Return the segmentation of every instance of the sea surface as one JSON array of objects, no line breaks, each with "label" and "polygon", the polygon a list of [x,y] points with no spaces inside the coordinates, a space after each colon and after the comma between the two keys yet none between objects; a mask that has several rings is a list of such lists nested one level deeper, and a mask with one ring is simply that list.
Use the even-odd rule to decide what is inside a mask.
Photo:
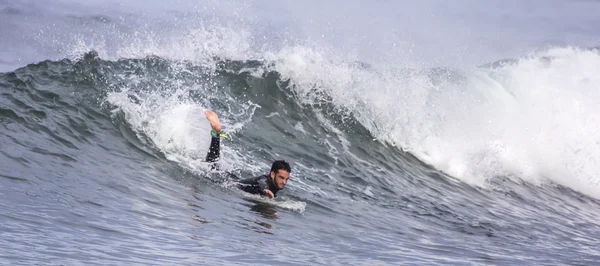
[{"label": "sea surface", "polygon": [[[600,29],[600,1],[508,1],[200,1],[0,0],[0,265],[596,265],[600,264]],[[273,160],[284,159],[293,166],[290,181],[274,200],[240,192],[228,172],[242,178],[268,173]],[[218,113],[229,138],[222,140],[222,156],[215,171],[204,160],[210,141],[210,127],[202,113],[208,108]]]}]

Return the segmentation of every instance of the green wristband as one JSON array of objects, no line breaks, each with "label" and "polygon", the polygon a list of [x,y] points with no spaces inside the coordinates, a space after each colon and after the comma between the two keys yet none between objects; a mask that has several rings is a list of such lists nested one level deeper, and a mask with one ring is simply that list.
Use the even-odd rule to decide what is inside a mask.
[{"label": "green wristband", "polygon": [[225,134],[221,134],[213,131],[211,131],[211,136],[213,137],[217,137],[228,138]]}]

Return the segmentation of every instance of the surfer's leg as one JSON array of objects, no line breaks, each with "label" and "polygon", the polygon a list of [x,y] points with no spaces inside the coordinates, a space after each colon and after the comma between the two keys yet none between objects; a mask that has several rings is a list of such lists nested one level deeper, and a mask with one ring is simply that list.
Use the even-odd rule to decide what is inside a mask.
[{"label": "surfer's leg", "polygon": [[220,133],[222,126],[218,118],[218,115],[213,111],[206,109],[204,113],[211,126],[212,131],[211,132],[211,142],[208,153],[206,157],[206,162],[214,163],[219,159],[220,153]]},{"label": "surfer's leg", "polygon": [[214,137],[214,135],[211,139],[211,143],[205,161],[210,163],[214,163],[215,162],[219,159],[220,155],[220,137],[218,136]]}]

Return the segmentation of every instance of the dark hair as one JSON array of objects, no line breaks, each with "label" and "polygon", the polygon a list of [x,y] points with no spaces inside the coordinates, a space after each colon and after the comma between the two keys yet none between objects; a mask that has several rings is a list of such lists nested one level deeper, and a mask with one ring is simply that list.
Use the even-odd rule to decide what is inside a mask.
[{"label": "dark hair", "polygon": [[284,170],[288,172],[289,173],[291,173],[291,169],[289,164],[286,161],[282,160],[276,160],[278,161],[274,161],[271,168],[271,171],[277,173],[279,169],[280,170]]}]

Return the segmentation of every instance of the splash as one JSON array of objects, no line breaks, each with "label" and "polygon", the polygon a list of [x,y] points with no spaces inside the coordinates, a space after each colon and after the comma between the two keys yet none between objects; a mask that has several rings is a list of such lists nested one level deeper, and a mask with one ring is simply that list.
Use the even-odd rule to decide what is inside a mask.
[{"label": "splash", "polygon": [[207,27],[201,25],[195,28],[180,29],[167,36],[163,34],[150,30],[139,29],[132,33],[116,33],[117,36],[95,35],[91,37],[78,34],[73,36],[66,53],[67,57],[76,60],[80,59],[81,55],[93,50],[103,59],[107,60],[130,59],[139,59],[149,57],[159,57],[167,60],[171,60],[174,64],[185,61],[206,67],[214,68],[216,63],[223,59],[244,61],[256,55],[251,48],[252,38],[248,30],[241,27],[236,28],[215,26]]},{"label": "splash", "polygon": [[201,27],[187,30],[169,39],[163,39],[153,33],[140,32],[135,34],[133,40],[129,45],[119,48],[116,55],[122,58],[140,58],[152,55],[167,59],[179,61],[187,60],[195,62],[212,63],[216,60],[224,58],[231,60],[245,60],[252,54],[250,50],[250,33],[242,28],[234,29],[226,27],[213,27],[209,28]]},{"label": "splash", "polygon": [[[597,123],[600,117],[592,112],[598,105],[599,93],[595,90],[600,84],[595,74],[600,70],[599,51],[569,47],[551,49],[492,68],[456,69],[412,69],[383,64],[368,65],[356,63],[352,56],[316,45],[293,45],[261,53],[251,50],[252,35],[242,28],[213,27],[188,30],[169,39],[161,38],[151,34],[140,34],[127,45],[117,48],[116,57],[136,58],[154,55],[173,61],[173,69],[183,72],[188,70],[176,67],[181,61],[192,61],[195,65],[210,66],[219,60],[244,60],[252,58],[265,61],[269,67],[291,81],[293,91],[302,104],[332,103],[338,112],[353,116],[369,130],[375,138],[397,146],[438,169],[471,184],[481,186],[496,176],[514,177],[536,184],[554,182],[593,196],[600,196],[598,185],[600,181],[595,175],[600,167],[594,158],[600,155],[600,149],[594,138],[598,132]],[[152,128],[153,135],[165,150],[196,151],[185,136],[196,129],[188,129],[162,122],[166,128],[179,128],[182,135],[176,138],[186,143],[169,143],[170,133]],[[171,109],[165,117],[174,116],[183,117],[179,112],[187,112],[196,117],[201,110],[183,106]],[[154,112],[149,110],[139,111],[129,110],[133,113]],[[160,121],[160,118],[148,118],[147,121]],[[79,47],[90,48],[85,44],[80,42]],[[201,122],[180,122],[187,125]]]},{"label": "splash", "polygon": [[203,114],[204,108],[200,105],[189,100],[181,100],[185,90],[177,90],[169,96],[162,93],[145,93],[133,92],[125,89],[118,92],[109,93],[106,101],[114,106],[113,113],[122,112],[134,131],[149,137],[154,145],[167,155],[168,159],[179,161],[189,158],[202,158],[210,142],[210,136],[198,132],[210,132],[210,127]]},{"label": "splash", "polygon": [[597,174],[600,168],[595,158],[600,155],[600,146],[597,141],[599,115],[595,114],[600,102],[600,79],[597,74],[600,70],[600,54],[595,50],[568,47],[552,49],[490,69],[481,68],[460,70],[440,69],[420,70],[377,67],[366,68],[302,47],[292,47],[266,56],[275,63],[274,68],[293,83],[293,88],[306,103],[330,102],[358,118],[378,139],[395,144],[436,168],[473,185],[484,186],[488,180],[497,176],[514,177],[536,184],[553,182],[596,197],[600,197]]}]

